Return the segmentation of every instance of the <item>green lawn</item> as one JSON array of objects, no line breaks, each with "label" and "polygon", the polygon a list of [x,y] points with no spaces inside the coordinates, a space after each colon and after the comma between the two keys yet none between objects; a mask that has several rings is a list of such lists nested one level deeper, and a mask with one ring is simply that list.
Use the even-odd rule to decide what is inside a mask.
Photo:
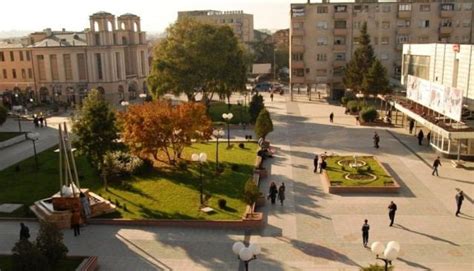
[{"label": "green lawn", "polygon": [[0,132],[0,142],[3,141],[10,139],[19,135],[23,134],[25,133],[15,132]]},{"label": "green lawn", "polygon": [[[76,269],[81,263],[84,259],[85,258],[79,258],[73,257],[75,258],[67,258],[63,260],[60,261],[57,267],[52,270],[54,271],[71,271],[76,270]],[[12,264],[12,256],[0,255],[0,270],[5,271],[12,271],[14,270]]]},{"label": "green lawn", "polygon": [[[250,119],[250,116],[248,112],[248,106],[240,106],[236,104],[231,104],[230,112],[234,115],[230,122],[232,124],[248,123]],[[229,113],[229,109],[227,104],[223,102],[212,102],[209,109],[209,114],[213,122],[225,122],[221,115],[224,113]]]},{"label": "green lawn", "polygon": [[353,160],[353,156],[331,156],[326,159],[327,165],[326,171],[332,184],[338,183],[342,186],[383,186],[387,183],[393,183],[393,179],[379,164],[374,158],[369,156],[361,157],[357,157],[357,161],[364,161],[368,164],[361,169],[366,170],[369,165],[371,169],[370,173],[378,177],[372,181],[358,181],[348,180],[343,177],[348,173],[356,174],[357,170],[348,166],[343,167],[336,163],[340,160]]},{"label": "green lawn", "polygon": [[[97,174],[82,156],[76,159],[82,187],[86,187],[108,199],[119,202],[121,206],[126,205],[127,211],[120,207],[117,212],[106,216],[136,219],[144,218],[197,219],[213,220],[218,219],[240,219],[245,209],[246,205],[242,200],[243,185],[252,173],[257,147],[256,143],[246,143],[246,149],[241,149],[236,146],[228,151],[225,144],[219,144],[219,161],[225,165],[225,170],[217,177],[214,172],[215,166],[215,143],[197,144],[185,149],[183,157],[188,160],[192,153],[206,152],[208,156],[208,163],[203,168],[203,174],[205,182],[205,191],[211,194],[209,205],[217,211],[212,214],[204,214],[199,211],[199,171],[197,165],[189,162],[188,170],[168,169],[155,170],[142,176],[133,176],[126,180],[116,182],[109,184],[109,191],[104,190]],[[20,163],[20,172],[16,172],[14,166],[0,172],[0,186],[9,188],[0,190],[0,202],[31,204],[36,200],[50,196],[59,190],[58,154],[53,152],[54,148],[39,154],[40,172],[34,172],[34,159],[30,158]],[[9,216],[25,216],[30,215],[25,207],[15,212]],[[217,201],[222,198],[226,200],[228,208],[224,210],[218,208]],[[236,164],[239,168],[234,172],[230,164]]]}]

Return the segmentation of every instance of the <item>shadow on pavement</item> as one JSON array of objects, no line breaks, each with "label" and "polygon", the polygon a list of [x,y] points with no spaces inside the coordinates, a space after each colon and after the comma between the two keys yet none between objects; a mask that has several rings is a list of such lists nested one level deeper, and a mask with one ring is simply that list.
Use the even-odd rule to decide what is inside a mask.
[{"label": "shadow on pavement", "polygon": [[417,263],[401,258],[397,258],[397,260],[398,260],[405,263],[409,266],[411,266],[418,269],[425,270],[431,270],[431,268],[427,267]]},{"label": "shadow on pavement", "polygon": [[403,230],[407,231],[420,235],[425,236],[433,240],[442,242],[455,246],[461,246],[449,240],[448,240],[438,237],[428,234],[413,230],[403,226],[399,224],[394,224],[394,226],[393,227],[402,229]]}]

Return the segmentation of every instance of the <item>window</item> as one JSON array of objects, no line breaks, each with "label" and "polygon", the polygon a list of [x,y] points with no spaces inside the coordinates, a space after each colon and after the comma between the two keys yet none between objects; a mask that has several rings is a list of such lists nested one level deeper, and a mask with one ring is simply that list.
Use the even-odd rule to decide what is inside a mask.
[{"label": "window", "polygon": [[354,8],[354,12],[367,12],[368,10],[368,5],[355,5]]},{"label": "window", "polygon": [[328,25],[326,21],[318,21],[317,24],[317,28],[320,29],[327,29],[328,27]]},{"label": "window", "polygon": [[380,57],[382,61],[383,60],[388,60],[388,58],[389,58],[387,53],[382,53]]},{"label": "window", "polygon": [[335,28],[338,29],[345,29],[346,27],[346,21],[335,21]]},{"label": "window", "polygon": [[328,13],[328,7],[326,6],[318,6],[317,9],[317,13]]},{"label": "window", "polygon": [[316,71],[316,75],[319,76],[326,76],[327,74],[327,69],[317,69]]},{"label": "window", "polygon": [[53,81],[55,80],[59,80],[58,64],[57,61],[57,55],[53,54],[54,55],[50,55],[50,61],[51,77]]},{"label": "window", "polygon": [[353,39],[353,43],[354,45],[358,45],[360,42],[360,37],[354,37]]},{"label": "window", "polygon": [[412,5],[410,4],[400,4],[398,8],[399,11],[411,11],[412,9]]},{"label": "window", "polygon": [[463,3],[464,10],[470,10],[468,11],[472,10],[473,3]]},{"label": "window", "polygon": [[292,60],[295,61],[303,61],[304,54],[302,53],[292,53]]},{"label": "window", "polygon": [[26,79],[26,70],[25,69],[21,69],[22,79]]},{"label": "window", "polygon": [[382,29],[389,29],[390,27],[390,22],[388,21],[383,21],[382,24]]},{"label": "window", "polygon": [[389,44],[389,37],[382,37],[381,39],[381,43],[382,45],[386,45]]},{"label": "window", "polygon": [[430,10],[430,4],[422,4],[419,6],[419,10],[422,12],[429,12]]},{"label": "window", "polygon": [[471,25],[471,20],[464,20],[462,24],[463,27],[470,27]]},{"label": "window", "polygon": [[420,43],[425,43],[429,41],[429,37],[427,36],[420,36],[419,35],[418,40]]},{"label": "window", "polygon": [[37,55],[38,73],[40,81],[41,80],[46,80],[46,72],[44,60],[44,55]]},{"label": "window", "polygon": [[33,75],[32,70],[31,68],[28,68],[28,78],[31,79],[32,79]]},{"label": "window", "polygon": [[391,6],[389,5],[382,5],[382,11],[386,13],[391,12]]},{"label": "window", "polygon": [[7,79],[7,70],[5,69],[3,69],[3,78],[6,79]]},{"label": "window", "polygon": [[4,62],[5,61],[5,57],[4,52],[0,52],[0,62]]},{"label": "window", "polygon": [[79,80],[86,80],[87,77],[86,72],[86,66],[85,55],[82,53],[78,54],[77,55],[77,61],[79,77]]},{"label": "window", "polygon": [[450,19],[442,19],[441,23],[440,24],[441,27],[452,27],[452,20]]},{"label": "window", "polygon": [[344,75],[344,66],[340,66],[342,67],[335,67],[333,70],[333,75],[336,76],[340,76]]},{"label": "window", "polygon": [[20,61],[24,61],[23,51],[19,51]]},{"label": "window", "polygon": [[345,45],[346,41],[345,37],[343,36],[335,36],[334,39],[334,44],[337,45]]},{"label": "window", "polygon": [[400,27],[409,27],[411,23],[411,21],[409,20],[398,20],[397,22],[397,26]]},{"label": "window", "polygon": [[14,62],[12,61],[16,60],[14,58],[14,51],[10,51],[10,61]]},{"label": "window", "polygon": [[464,43],[466,43],[470,41],[470,35],[463,35],[461,38],[461,42]]},{"label": "window", "polygon": [[441,5],[441,10],[444,11],[453,11],[454,9],[454,3],[444,3],[442,4]]},{"label": "window", "polygon": [[16,79],[17,77],[16,70],[14,69],[12,69],[12,75],[13,79]]},{"label": "window", "polygon": [[304,69],[292,69],[292,75],[296,76],[297,77],[304,77]]},{"label": "window", "polygon": [[65,77],[66,81],[70,81],[73,80],[72,68],[71,55],[69,54],[64,54],[63,57]]},{"label": "window", "polygon": [[376,45],[378,45],[378,41],[379,41],[378,37],[373,37],[373,43]]},{"label": "window", "polygon": [[397,38],[397,43],[400,44],[408,43],[409,41],[409,36],[407,35],[399,35]]},{"label": "window", "polygon": [[317,40],[317,45],[320,46],[324,46],[328,44],[328,42],[327,37],[319,37]]},{"label": "window", "polygon": [[296,8],[292,8],[291,13],[292,13],[292,17],[300,17],[305,15],[305,11],[304,7],[294,7]]},{"label": "window", "polygon": [[303,39],[298,37],[292,37],[292,45],[303,45],[304,43],[303,44]]},{"label": "window", "polygon": [[95,39],[95,45],[99,46],[100,45],[101,45],[100,39],[100,35],[99,33],[95,33],[94,37]]},{"label": "window", "polygon": [[353,22],[353,28],[356,29],[360,29],[362,27],[363,23],[364,22],[357,21],[355,22]]},{"label": "window", "polygon": [[95,56],[96,60],[97,74],[97,78],[100,80],[104,79],[103,78],[102,62],[101,55],[100,53],[96,53]]},{"label": "window", "polygon": [[346,54],[344,53],[335,53],[335,60],[338,61],[345,61],[346,59]]},{"label": "window", "polygon": [[327,55],[325,54],[317,54],[317,61],[327,61]]},{"label": "window", "polygon": [[423,20],[419,21],[419,27],[422,28],[428,28],[430,24],[430,21],[428,20]]},{"label": "window", "polygon": [[31,60],[31,56],[29,51],[25,51],[27,61],[30,61]]},{"label": "window", "polygon": [[403,63],[404,67],[403,71],[407,73],[407,75],[411,75],[419,77],[423,79],[429,80],[429,72],[430,60],[430,56],[408,55],[403,55],[404,59]]},{"label": "window", "polygon": [[336,5],[335,8],[335,12],[338,13],[347,12],[347,6],[345,5]]},{"label": "window", "polygon": [[120,80],[121,80],[122,71],[121,68],[121,61],[120,52],[116,52],[115,55],[116,65],[117,79]]},{"label": "window", "polygon": [[294,30],[303,29],[304,25],[302,22],[295,22],[294,24],[293,22],[293,26],[292,24]]}]

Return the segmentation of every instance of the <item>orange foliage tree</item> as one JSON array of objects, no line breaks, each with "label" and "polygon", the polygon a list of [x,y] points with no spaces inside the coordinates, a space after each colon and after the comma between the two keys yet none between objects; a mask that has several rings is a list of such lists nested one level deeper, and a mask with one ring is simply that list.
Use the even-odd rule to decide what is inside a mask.
[{"label": "orange foliage tree", "polygon": [[179,159],[185,146],[190,146],[193,140],[205,140],[210,138],[212,129],[211,126],[211,121],[207,115],[205,106],[199,103],[188,102],[174,106],[165,101],[154,101],[139,105],[135,105],[129,106],[127,112],[120,114],[122,133],[122,138],[129,147],[131,152],[141,157],[152,157],[156,160],[159,160],[159,152],[165,153],[169,163],[172,164]]}]

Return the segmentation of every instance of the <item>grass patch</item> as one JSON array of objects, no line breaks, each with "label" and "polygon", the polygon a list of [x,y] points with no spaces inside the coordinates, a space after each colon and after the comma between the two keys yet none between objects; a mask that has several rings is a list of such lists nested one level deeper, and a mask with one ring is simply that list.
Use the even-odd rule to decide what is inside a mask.
[{"label": "grass patch", "polygon": [[[357,157],[357,161],[363,161],[367,163],[365,166],[361,167],[361,170],[358,170],[347,165],[343,166],[339,165],[337,162],[341,160],[348,160],[353,161],[353,156],[331,156],[326,159],[327,163],[326,171],[328,175],[330,181],[332,185],[345,186],[379,186],[383,187],[387,183],[393,183],[393,179],[380,165],[377,160],[370,156]],[[347,174],[351,174],[368,175],[368,173],[375,175],[376,179],[371,181],[369,180],[353,181],[355,180],[347,180],[344,176]],[[370,170],[367,169],[370,167]]]},{"label": "grass patch", "polygon": [[5,141],[12,138],[16,137],[16,136],[24,134],[25,133],[15,132],[0,132],[0,142]]},{"label": "grass patch", "polygon": [[[241,218],[246,206],[242,199],[243,189],[246,181],[252,173],[257,147],[256,143],[246,143],[246,149],[241,149],[236,146],[228,150],[226,144],[219,144],[219,162],[224,168],[223,173],[215,174],[215,151],[216,145],[212,143],[202,143],[186,148],[182,157],[188,161],[188,170],[181,170],[174,168],[164,167],[140,176],[133,176],[128,179],[110,183],[108,192],[104,190],[98,174],[81,155],[76,160],[82,188],[86,187],[108,199],[120,203],[121,208],[116,212],[105,216],[110,217],[134,219],[202,219],[207,220],[224,219],[237,220]],[[36,200],[51,196],[59,190],[58,154],[53,152],[53,148],[39,154],[40,171],[34,172],[34,158],[29,158],[19,163],[21,171],[15,172],[15,165],[0,172],[0,186],[10,188],[0,190],[0,202],[19,203],[29,206]],[[199,190],[200,178],[198,165],[190,161],[191,154],[205,152],[208,156],[208,162],[203,167],[204,192],[211,195],[208,205],[217,211],[212,214],[205,214],[199,211]],[[31,216],[26,208],[21,208],[12,214],[2,214],[2,216]],[[218,199],[226,199],[228,208],[223,210],[218,207]],[[232,165],[238,165],[238,170],[232,170]]]},{"label": "grass patch", "polygon": [[[76,269],[81,263],[85,258],[79,257],[76,257],[72,258],[67,258],[60,261],[59,262],[57,267],[51,270],[56,271],[67,271],[76,270]],[[12,260],[12,256],[8,255],[0,255],[0,270],[5,271],[13,271]]]},{"label": "grass patch", "polygon": [[[230,112],[234,115],[230,122],[232,124],[248,123],[250,120],[250,116],[248,112],[248,106],[239,105],[235,104],[231,104]],[[229,113],[229,108],[227,104],[223,102],[211,102],[209,109],[209,115],[213,123],[214,122],[225,122],[221,115],[224,113]]]}]

